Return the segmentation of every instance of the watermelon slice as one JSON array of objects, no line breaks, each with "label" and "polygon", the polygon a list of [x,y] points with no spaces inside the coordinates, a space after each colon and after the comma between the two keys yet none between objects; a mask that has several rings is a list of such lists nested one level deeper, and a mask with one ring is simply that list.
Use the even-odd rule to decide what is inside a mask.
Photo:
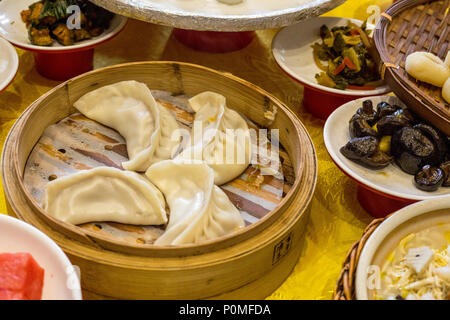
[{"label": "watermelon slice", "polygon": [[0,300],[40,300],[42,296],[42,292],[44,280],[44,271],[29,253],[4,253],[0,255]]}]

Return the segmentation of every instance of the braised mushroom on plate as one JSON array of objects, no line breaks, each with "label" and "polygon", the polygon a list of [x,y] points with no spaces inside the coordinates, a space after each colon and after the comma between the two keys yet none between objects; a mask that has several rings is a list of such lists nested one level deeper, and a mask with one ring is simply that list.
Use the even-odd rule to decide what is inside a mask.
[{"label": "braised mushroom on plate", "polygon": [[[358,183],[357,196],[359,202],[365,210],[375,217],[383,217],[416,201],[441,198],[450,195],[450,189],[443,180],[441,187],[435,188],[440,185],[439,178],[434,186],[435,191],[430,191],[429,183],[421,183],[428,179],[430,183],[434,179],[434,168],[439,167],[444,175],[444,180],[448,178],[448,150],[443,157],[444,148],[448,149],[448,138],[443,135],[413,114],[399,98],[392,96],[381,96],[379,97],[363,98],[346,103],[332,113],[326,122],[324,128],[324,139],[327,150],[333,161],[345,174]],[[433,169],[420,174],[415,181],[415,174],[427,164]],[[364,141],[368,144],[365,150],[361,147]],[[354,150],[360,152],[355,159]],[[424,188],[418,189],[417,183],[421,184]]]},{"label": "braised mushroom on plate", "polygon": [[440,168],[450,157],[450,149],[448,145],[448,137],[431,125],[426,123],[407,109],[407,107],[394,104],[384,101],[379,102],[376,106],[376,111],[371,100],[365,100],[349,121],[349,127],[350,141],[339,150],[346,158],[370,168],[377,169],[383,168],[394,162],[406,173],[415,176],[414,180],[416,187],[424,191],[435,191],[443,185],[444,180],[448,180],[448,173]]}]

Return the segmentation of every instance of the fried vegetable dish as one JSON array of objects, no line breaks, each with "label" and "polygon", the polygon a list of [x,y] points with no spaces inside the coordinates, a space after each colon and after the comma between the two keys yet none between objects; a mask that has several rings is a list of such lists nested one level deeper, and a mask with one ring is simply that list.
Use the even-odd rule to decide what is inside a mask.
[{"label": "fried vegetable dish", "polygon": [[[22,10],[21,15],[22,21],[26,24],[29,39],[32,44],[42,46],[51,46],[55,41],[65,46],[72,45],[77,42],[101,35],[109,27],[110,22],[114,15],[110,12],[103,9],[85,0],[44,0],[36,2],[29,6],[28,10]],[[70,24],[66,22],[71,17],[76,13],[69,7],[75,5],[80,8],[79,25],[72,28]],[[74,21],[78,21],[75,17]]]},{"label": "fried vegetable dish", "polygon": [[317,42],[312,45],[313,50],[314,60],[319,69],[324,70],[314,76],[320,85],[343,90],[348,89],[370,90],[382,84],[376,65],[368,50],[371,46],[365,22],[361,27],[349,22],[347,26],[342,26],[334,27],[330,30],[325,24],[321,26],[320,31],[321,43]]},{"label": "fried vegetable dish", "polygon": [[450,139],[436,128],[424,122],[405,108],[385,102],[378,103],[375,111],[371,100],[366,100],[349,121],[349,131],[351,140],[339,150],[343,155],[353,161],[372,169],[379,169],[385,167],[394,161],[404,172],[414,176],[414,181],[417,188],[426,191],[435,191],[441,187],[450,187]]}]

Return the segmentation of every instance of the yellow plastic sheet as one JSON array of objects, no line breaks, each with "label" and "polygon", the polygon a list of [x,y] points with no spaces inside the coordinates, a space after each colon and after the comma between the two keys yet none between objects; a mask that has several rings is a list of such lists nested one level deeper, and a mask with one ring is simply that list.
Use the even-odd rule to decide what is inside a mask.
[{"label": "yellow plastic sheet", "polygon": [[[316,147],[319,164],[319,173],[317,189],[312,202],[312,212],[305,236],[305,244],[298,263],[290,276],[268,299],[330,299],[345,255],[352,243],[359,239],[365,226],[371,221],[371,217],[361,208],[356,198],[356,184],[345,177],[329,158],[324,145],[322,133],[323,122],[314,118],[305,111],[301,104],[303,92],[303,87],[285,75],[276,64],[271,53],[271,42],[277,30],[258,31],[257,36],[248,47],[240,51],[226,54],[211,54],[194,51],[180,44],[171,34],[171,28],[130,20],[124,31],[112,41],[96,49],[94,64],[95,68],[126,62],[150,60],[169,60],[182,61],[200,64],[219,70],[230,72],[259,86],[276,96],[288,105],[299,117],[308,129]],[[20,64],[19,70],[15,80],[6,91],[0,93],[0,149],[2,149],[6,137],[11,127],[20,114],[36,99],[59,83],[43,78],[36,72],[32,53],[18,49]],[[348,0],[345,4],[326,15],[351,17],[365,20],[370,14],[366,12],[368,7],[375,4],[384,9],[392,1],[380,0]],[[2,187],[0,182],[0,213],[6,213],[6,206]]]}]

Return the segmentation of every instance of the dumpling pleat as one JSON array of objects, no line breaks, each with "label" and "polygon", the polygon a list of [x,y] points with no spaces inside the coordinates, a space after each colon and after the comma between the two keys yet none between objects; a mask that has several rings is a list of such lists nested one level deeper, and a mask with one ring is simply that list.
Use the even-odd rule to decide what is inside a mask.
[{"label": "dumpling pleat", "polygon": [[105,86],[87,93],[74,103],[75,108],[87,117],[116,130],[125,138],[129,160],[122,163],[123,169],[144,172],[155,162],[172,158],[172,150],[176,149],[180,141],[175,138],[173,142],[170,138],[177,132],[178,125],[174,116],[167,110],[156,102],[147,86],[136,81],[123,81],[111,85]]},{"label": "dumpling pleat", "polygon": [[[226,100],[224,96],[213,92],[204,92],[188,100],[192,108],[196,113],[191,139],[190,146],[181,153],[177,158],[181,159],[200,160],[205,161],[214,171],[214,181],[216,185],[221,185],[234,179],[244,172],[250,163],[251,155],[251,145],[250,132],[247,124],[244,118],[235,111],[226,107]],[[196,130],[197,126],[201,127],[202,138],[195,137],[200,133]]]},{"label": "dumpling pleat", "polygon": [[168,225],[162,236],[155,241],[155,245],[172,245],[195,244],[208,240],[212,240],[231,233],[244,227],[244,221],[239,211],[231,202],[224,192],[214,184],[214,171],[203,162],[191,163],[178,160],[166,160],[153,165],[146,173],[149,178],[163,193],[170,209],[170,216]]}]

